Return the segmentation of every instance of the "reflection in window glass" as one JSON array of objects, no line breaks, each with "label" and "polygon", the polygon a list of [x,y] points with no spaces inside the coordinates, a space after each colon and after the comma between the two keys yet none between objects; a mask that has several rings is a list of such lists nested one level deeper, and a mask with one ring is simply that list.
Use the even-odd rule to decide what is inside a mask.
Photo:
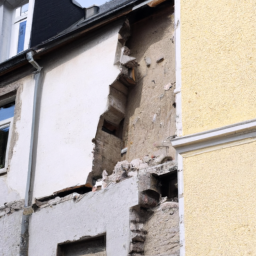
[{"label": "reflection in window glass", "polygon": [[0,108],[0,121],[2,121],[6,119],[10,118],[14,116],[15,104],[14,102],[7,104],[1,107]]},{"label": "reflection in window glass", "polygon": [[9,131],[9,126],[8,126],[4,128],[0,128],[0,169],[5,167],[5,163],[6,155],[7,146]]},{"label": "reflection in window glass", "polygon": [[22,6],[21,7],[21,13],[20,14],[21,16],[27,13],[28,12],[28,8],[29,4],[28,3]]},{"label": "reflection in window glass", "polygon": [[18,40],[18,49],[17,53],[22,52],[24,49],[25,36],[26,26],[26,21],[24,21],[20,23]]}]

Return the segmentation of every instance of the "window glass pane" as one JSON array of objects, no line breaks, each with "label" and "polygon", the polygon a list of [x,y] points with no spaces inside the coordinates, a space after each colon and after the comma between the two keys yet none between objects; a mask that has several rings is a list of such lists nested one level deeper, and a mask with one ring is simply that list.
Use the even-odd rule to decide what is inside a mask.
[{"label": "window glass pane", "polygon": [[0,121],[2,121],[6,119],[10,118],[14,116],[15,103],[13,102],[14,103],[10,103],[1,107],[0,108]]},{"label": "window glass pane", "polygon": [[24,50],[25,33],[26,29],[26,21],[24,21],[20,23],[18,40],[18,49],[17,53],[18,53]]},{"label": "window glass pane", "polygon": [[6,154],[7,144],[9,132],[9,125],[8,127],[2,128],[0,128],[0,169],[5,167],[5,162]]},{"label": "window glass pane", "polygon": [[20,15],[22,15],[28,12],[29,3],[28,5],[28,3],[22,6],[21,7],[21,11]]}]

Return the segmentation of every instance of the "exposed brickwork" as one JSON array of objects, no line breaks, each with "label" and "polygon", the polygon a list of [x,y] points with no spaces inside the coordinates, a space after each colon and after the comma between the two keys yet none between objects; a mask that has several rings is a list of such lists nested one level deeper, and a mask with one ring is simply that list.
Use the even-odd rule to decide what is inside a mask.
[{"label": "exposed brickwork", "polygon": [[117,162],[121,157],[121,153],[120,153],[123,146],[123,141],[117,137],[115,136],[102,131],[103,119],[102,117],[101,119],[98,129],[96,137],[94,153],[93,168],[93,176],[96,177],[100,177],[102,174],[103,170],[105,170],[110,174],[112,174],[114,168],[117,163]]}]

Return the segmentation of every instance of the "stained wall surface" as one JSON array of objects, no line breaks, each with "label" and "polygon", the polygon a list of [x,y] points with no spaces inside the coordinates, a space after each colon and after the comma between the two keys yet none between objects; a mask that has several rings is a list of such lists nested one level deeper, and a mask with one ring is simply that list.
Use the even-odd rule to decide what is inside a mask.
[{"label": "stained wall surface", "polygon": [[19,255],[20,236],[21,228],[22,211],[20,211],[14,213],[10,215],[5,215],[4,217],[0,218],[0,254],[2,256],[14,256]]},{"label": "stained wall surface", "polygon": [[207,255],[211,256],[222,255],[229,256],[256,255],[255,242],[256,244],[256,219],[255,215],[256,203],[255,199],[256,195],[255,189],[256,171],[255,155],[256,145],[255,139],[249,141],[247,140],[232,144],[214,148],[209,152],[197,151],[188,155],[184,155],[184,173],[185,227],[185,248],[187,256],[203,256]]},{"label": "stained wall surface", "polygon": [[[129,93],[123,134],[125,143],[125,147],[129,147],[126,156],[127,160],[130,161],[135,158],[142,157],[146,155],[153,155],[157,151],[162,150],[165,154],[169,154],[175,157],[175,154],[173,150],[163,146],[163,142],[170,136],[175,135],[175,109],[173,105],[175,101],[173,91],[175,87],[175,58],[174,33],[174,17],[172,5],[168,7],[160,8],[155,14],[139,22],[135,23],[132,27],[132,36],[127,46],[131,49],[131,56],[136,57],[140,66],[136,68],[136,73],[137,85],[131,89]],[[151,64],[148,68],[144,57],[151,59]],[[157,63],[157,59],[164,58],[163,62]],[[166,91],[163,86],[170,85]]]},{"label": "stained wall surface", "polygon": [[182,76],[182,113],[183,135],[191,134],[256,118],[255,99],[256,92],[255,81],[256,57],[255,53],[256,33],[256,1],[238,0],[231,1],[227,0],[216,1],[198,0],[181,0],[181,54]]}]

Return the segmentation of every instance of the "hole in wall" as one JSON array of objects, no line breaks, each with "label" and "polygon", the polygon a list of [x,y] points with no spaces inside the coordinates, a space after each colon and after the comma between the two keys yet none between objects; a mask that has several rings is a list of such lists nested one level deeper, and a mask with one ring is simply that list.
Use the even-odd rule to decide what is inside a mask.
[{"label": "hole in wall", "polygon": [[57,252],[57,256],[106,256],[106,236],[105,235],[92,238],[83,239],[79,241],[73,242],[69,242],[61,244],[58,245]]},{"label": "hole in wall", "polygon": [[167,197],[168,200],[178,202],[178,192],[177,175],[177,171],[169,173],[159,176],[159,178],[161,186],[161,193],[162,197]]},{"label": "hole in wall", "polygon": [[46,197],[36,199],[36,201],[41,202],[46,202],[55,198],[58,197],[62,198],[73,193],[77,193],[81,195],[87,193],[91,192],[92,190],[92,188],[85,185],[80,185],[82,186],[77,186],[68,188],[55,192],[51,195]]},{"label": "hole in wall", "polygon": [[124,123],[124,119],[123,119],[118,126],[111,123],[106,120],[104,120],[102,128],[102,132],[103,131],[109,134],[114,135],[114,136],[119,138],[122,139],[123,129]]}]

